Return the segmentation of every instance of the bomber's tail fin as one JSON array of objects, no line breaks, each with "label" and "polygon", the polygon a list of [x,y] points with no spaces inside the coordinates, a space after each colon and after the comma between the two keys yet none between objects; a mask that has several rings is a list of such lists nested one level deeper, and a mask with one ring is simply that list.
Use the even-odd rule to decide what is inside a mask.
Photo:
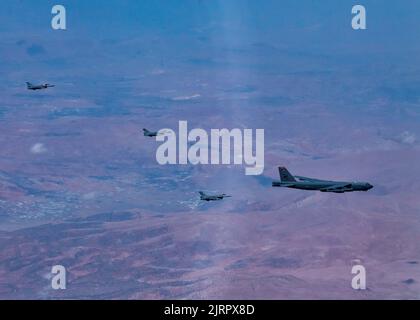
[{"label": "bomber's tail fin", "polygon": [[289,171],[284,167],[279,167],[279,172],[280,178],[282,182],[296,182],[295,178],[291,175]]}]

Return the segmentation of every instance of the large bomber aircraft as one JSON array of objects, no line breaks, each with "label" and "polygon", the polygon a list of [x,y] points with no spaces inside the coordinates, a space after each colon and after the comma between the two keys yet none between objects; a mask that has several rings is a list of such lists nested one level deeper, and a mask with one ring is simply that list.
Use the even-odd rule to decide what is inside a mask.
[{"label": "large bomber aircraft", "polygon": [[323,192],[328,192],[341,193],[357,191],[367,191],[373,188],[371,184],[367,182],[346,182],[334,181],[322,180],[310,178],[299,176],[292,176],[288,170],[284,167],[279,167],[280,180],[275,181],[271,182],[273,187],[284,187],[303,190],[315,190]]}]

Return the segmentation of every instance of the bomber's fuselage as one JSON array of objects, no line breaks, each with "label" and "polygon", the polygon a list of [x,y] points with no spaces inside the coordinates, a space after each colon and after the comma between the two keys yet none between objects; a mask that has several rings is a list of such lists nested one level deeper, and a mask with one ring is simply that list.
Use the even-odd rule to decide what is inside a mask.
[{"label": "bomber's fuselage", "polygon": [[[277,180],[272,183],[272,187],[286,187],[295,189],[308,190],[318,190],[324,192],[334,192],[339,193],[357,191],[366,191],[370,190],[373,186],[366,182],[347,182],[325,181],[302,181],[284,182]],[[342,190],[327,190],[337,187],[342,187]]]}]

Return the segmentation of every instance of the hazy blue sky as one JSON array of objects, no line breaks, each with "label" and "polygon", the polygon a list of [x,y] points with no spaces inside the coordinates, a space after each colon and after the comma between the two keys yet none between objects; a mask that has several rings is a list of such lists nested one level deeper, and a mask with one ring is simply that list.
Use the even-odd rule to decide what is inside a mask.
[{"label": "hazy blue sky", "polygon": [[349,32],[351,6],[359,3],[365,5],[368,13],[368,31],[358,35],[357,41],[365,37],[372,41],[377,37],[394,41],[415,40],[419,36],[420,22],[417,15],[420,10],[420,3],[414,0],[398,1],[383,1],[377,0],[355,1],[346,0],[342,1],[313,1],[305,0],[295,1],[289,0],[277,1],[241,1],[237,0],[211,1],[207,0],[163,1],[94,0],[86,1],[79,0],[47,1],[16,0],[3,3],[0,13],[1,21],[1,30],[17,33],[27,33],[34,29],[39,32],[50,31],[50,9],[55,4],[64,4],[68,11],[68,32],[77,32],[90,33],[98,37],[107,37],[109,33],[122,36],[126,33],[133,35],[152,31],[170,33],[191,32],[194,28],[217,32],[222,32],[239,30],[249,33],[249,36],[267,36],[276,37],[280,36],[292,39],[301,36],[309,28],[316,28],[319,32],[305,39],[309,42],[316,40],[327,40],[333,43],[343,41],[337,38],[333,39],[331,35],[345,36],[347,41],[356,42]]}]

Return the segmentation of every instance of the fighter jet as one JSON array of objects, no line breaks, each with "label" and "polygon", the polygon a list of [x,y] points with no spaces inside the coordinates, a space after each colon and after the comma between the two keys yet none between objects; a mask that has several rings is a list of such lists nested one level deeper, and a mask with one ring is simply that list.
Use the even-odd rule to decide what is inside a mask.
[{"label": "fighter jet", "polygon": [[27,89],[30,90],[40,90],[49,88],[54,87],[55,87],[55,85],[47,84],[34,85],[29,82],[26,82],[27,86]]},{"label": "fighter jet", "polygon": [[215,201],[222,200],[227,197],[231,197],[231,196],[224,194],[212,195],[208,195],[201,191],[199,191],[200,196],[200,200],[207,201]]},{"label": "fighter jet", "polygon": [[144,128],[143,129],[143,135],[147,137],[154,137],[158,136],[158,132],[153,132],[148,130]]},{"label": "fighter jet", "polygon": [[150,131],[147,129],[143,128],[142,131],[143,129],[143,135],[147,137],[155,137],[160,135],[169,134],[170,132],[171,131],[165,130],[161,130],[158,132],[154,131]]},{"label": "fighter jet", "polygon": [[328,192],[341,193],[357,191],[367,191],[373,188],[372,184],[365,182],[345,182],[333,181],[321,180],[299,176],[292,176],[289,172],[285,167],[279,167],[280,181],[273,181],[272,184],[273,187],[286,187],[295,189],[308,190],[317,190],[323,192]]}]

